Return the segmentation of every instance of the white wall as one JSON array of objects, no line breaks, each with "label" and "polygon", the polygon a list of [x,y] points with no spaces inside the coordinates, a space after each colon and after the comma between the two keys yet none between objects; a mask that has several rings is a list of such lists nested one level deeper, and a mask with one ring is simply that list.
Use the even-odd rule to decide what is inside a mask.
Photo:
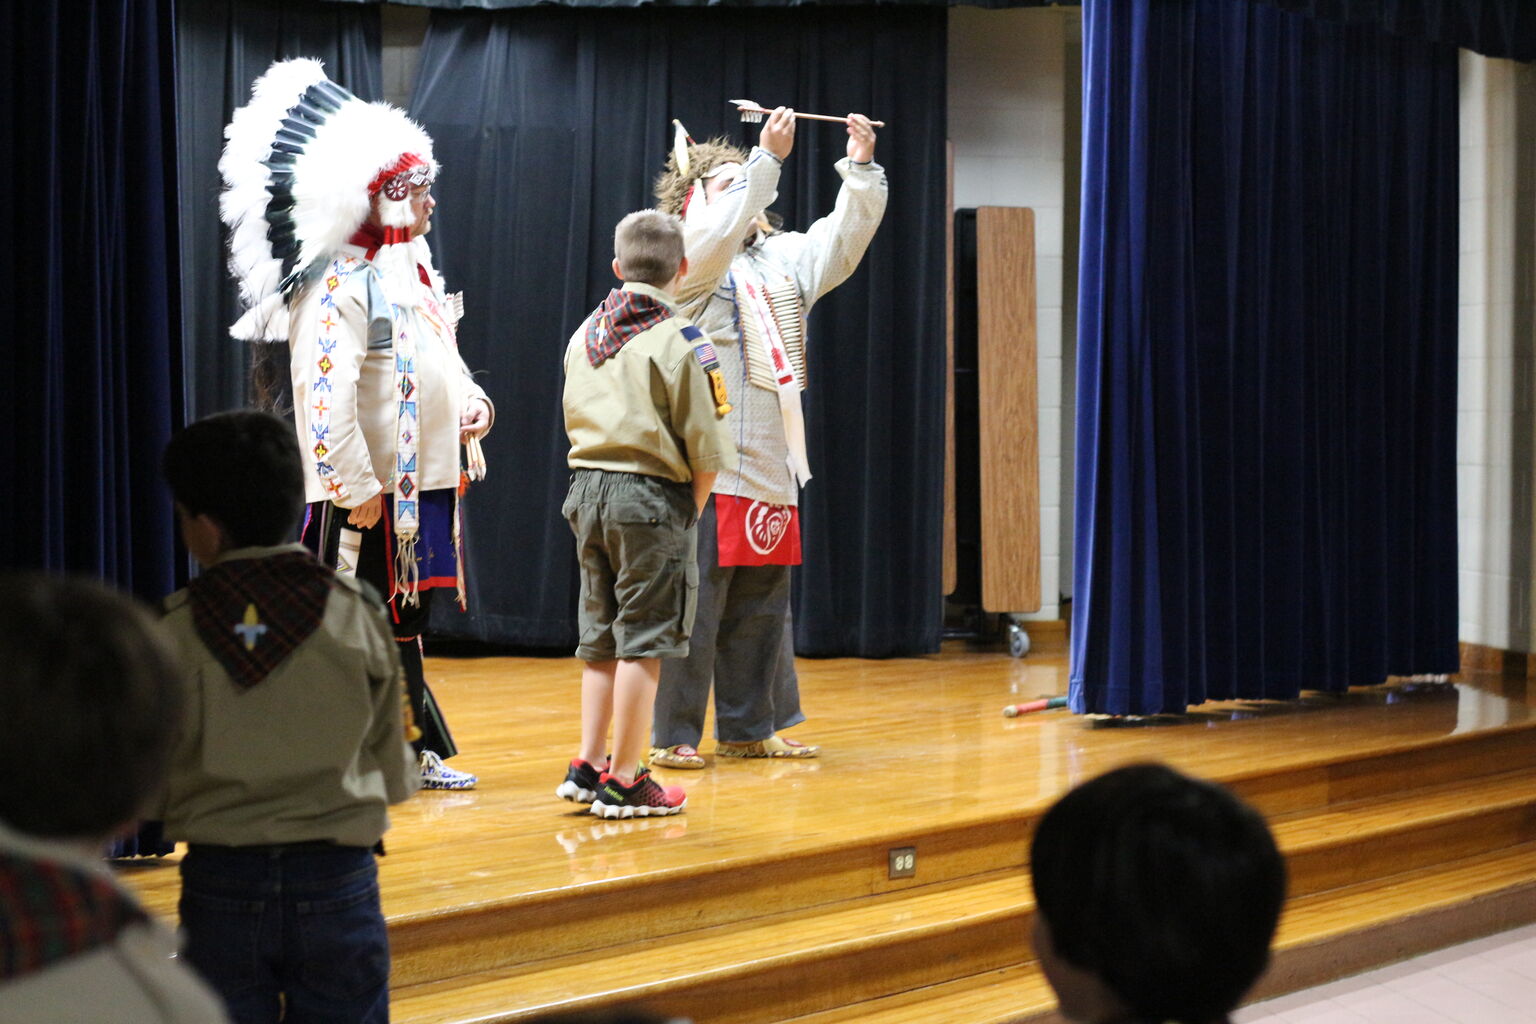
[{"label": "white wall", "polygon": [[[1081,31],[1081,8],[1022,8],[997,10],[955,6],[949,14],[949,135],[954,147],[954,200],[957,208],[981,206],[1027,206],[1035,210],[1036,232],[1039,435],[1041,508],[1042,610],[1029,618],[1056,619],[1070,566],[1070,488],[1064,503],[1063,476],[1070,480],[1070,461],[1062,458],[1070,450],[1071,400],[1064,358],[1073,348],[1063,344],[1064,307],[1075,307],[1075,269],[1064,266],[1068,253],[1075,260],[1076,205]],[[1071,209],[1073,239],[1065,238],[1067,210]]]},{"label": "white wall", "polygon": [[1536,276],[1536,68],[1509,61],[1482,58],[1464,51],[1461,60],[1461,221],[1459,318],[1458,469],[1460,639],[1471,643],[1524,652],[1532,651],[1533,531],[1536,527],[1533,481],[1536,477],[1536,416],[1533,412],[1536,305],[1532,279]]},{"label": "white wall", "polygon": [[385,100],[408,111],[420,56],[420,47],[424,39],[431,11],[425,7],[403,6],[385,3],[381,12],[381,68]]}]

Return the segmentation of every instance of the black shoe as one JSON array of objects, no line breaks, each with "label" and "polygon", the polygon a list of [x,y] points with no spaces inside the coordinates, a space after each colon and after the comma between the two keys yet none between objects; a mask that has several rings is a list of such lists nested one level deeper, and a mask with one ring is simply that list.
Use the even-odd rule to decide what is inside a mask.
[{"label": "black shoe", "polygon": [[557,787],[556,795],[568,801],[590,804],[595,799],[600,782],[600,772],[587,761],[576,758],[571,761],[565,780]]}]

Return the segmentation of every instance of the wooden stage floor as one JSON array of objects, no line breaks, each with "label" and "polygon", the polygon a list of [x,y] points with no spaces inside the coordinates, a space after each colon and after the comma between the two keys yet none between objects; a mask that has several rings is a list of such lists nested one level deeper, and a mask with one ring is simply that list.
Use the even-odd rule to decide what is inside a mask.
[{"label": "wooden stage floor", "polygon": [[[579,663],[572,658],[427,659],[428,675],[464,752],[452,763],[481,776],[474,792],[424,792],[395,809],[381,874],[386,913],[393,929],[456,908],[470,911],[515,899],[550,900],[578,890],[598,891],[636,877],[662,878],[740,863],[744,868],[855,843],[900,847],[914,828],[948,824],[961,828],[1004,812],[1043,807],[1072,785],[1118,764],[1154,758],[1203,777],[1241,782],[1346,755],[1383,754],[1454,734],[1504,729],[1532,722],[1536,696],[1521,679],[1472,678],[1453,686],[1369,688],[1338,696],[1308,694],[1295,703],[1208,703],[1180,720],[1114,723],[1053,711],[1009,720],[1000,714],[1004,704],[1066,692],[1065,656],[1037,652],[1019,661],[1002,652],[950,645],[938,656],[886,660],[799,660],[806,722],[788,734],[823,747],[819,760],[716,760],[709,739],[702,744],[709,765],[704,771],[657,770],[658,778],[687,788],[687,812],[672,818],[605,822],[553,796],[578,739]],[[172,859],[124,871],[152,909],[173,919],[178,882]],[[888,890],[884,859],[868,865],[868,892]]]}]

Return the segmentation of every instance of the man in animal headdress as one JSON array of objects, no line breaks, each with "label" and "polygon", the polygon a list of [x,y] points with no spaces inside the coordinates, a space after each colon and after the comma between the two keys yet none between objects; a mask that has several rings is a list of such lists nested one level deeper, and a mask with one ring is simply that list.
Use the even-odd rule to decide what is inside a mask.
[{"label": "man in animal headdress", "polygon": [[253,86],[251,103],[234,113],[220,165],[225,184],[220,213],[232,230],[230,264],[248,311],[230,331],[234,338],[289,342],[296,430],[307,464],[305,540],[340,570],[369,582],[384,595],[405,666],[412,711],[422,734],[417,746],[425,788],[469,789],[477,778],[442,764],[457,750],[424,677],[420,644],[433,591],[452,587],[463,606],[464,580],[458,500],[462,479],[484,475],[478,440],[490,429],[494,409],[457,352],[456,325],[463,309],[460,296],[446,296],[427,244],[436,172],[430,137],[401,111],[387,104],[363,102],[327,78],[318,60],[276,62]]},{"label": "man in animal headdress", "polygon": [[806,387],[805,315],[816,301],[852,275],[877,229],[886,204],[887,184],[883,169],[873,161],[876,134],[866,116],[849,114],[846,158],[835,164],[843,182],[833,210],[802,233],[779,230],[767,209],[775,198],[781,167],[794,146],[794,111],[779,107],[765,120],[759,144],[747,154],[719,139],[696,145],[678,128],[678,142],[654,188],[658,207],[683,217],[690,275],[677,296],[680,310],[713,337],[734,407],[725,424],[740,452],[735,465],[721,467],[699,529],[700,590],[690,656],[663,667],[655,711],[652,762],[673,767],[704,767],[698,748],[711,686],[715,695],[717,754],[735,757],[814,757],[818,749],[778,735],[779,731],[803,721],[790,639],[789,567],[801,561],[797,491],[810,479],[799,393]]}]

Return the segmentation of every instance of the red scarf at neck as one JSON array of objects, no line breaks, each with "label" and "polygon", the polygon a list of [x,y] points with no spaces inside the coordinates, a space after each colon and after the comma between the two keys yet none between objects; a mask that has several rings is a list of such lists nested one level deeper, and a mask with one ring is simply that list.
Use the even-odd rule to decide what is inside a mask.
[{"label": "red scarf at neck", "polygon": [[[365,258],[372,263],[384,242],[384,237],[381,229],[369,223],[365,222],[348,240],[349,244],[355,245],[365,249]],[[419,278],[422,284],[431,287],[431,281],[425,267],[418,263],[417,268]]]}]

